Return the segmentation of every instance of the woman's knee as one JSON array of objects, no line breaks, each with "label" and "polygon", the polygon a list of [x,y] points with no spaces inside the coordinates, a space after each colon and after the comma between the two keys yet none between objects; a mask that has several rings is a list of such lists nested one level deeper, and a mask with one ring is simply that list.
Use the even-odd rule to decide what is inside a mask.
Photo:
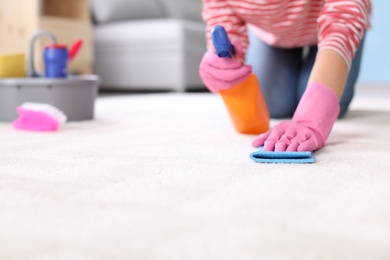
[{"label": "woman's knee", "polygon": [[338,118],[340,119],[345,117],[346,113],[348,112],[349,104],[340,104],[340,110]]},{"label": "woman's knee", "polygon": [[295,111],[296,107],[296,105],[290,102],[267,102],[267,106],[269,111],[270,117],[275,119],[290,118],[292,117]]}]

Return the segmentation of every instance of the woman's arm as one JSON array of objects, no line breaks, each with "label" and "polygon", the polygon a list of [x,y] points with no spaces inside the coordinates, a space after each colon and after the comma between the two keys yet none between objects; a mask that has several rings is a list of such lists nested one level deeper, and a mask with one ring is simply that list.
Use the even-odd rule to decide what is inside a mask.
[{"label": "woman's arm", "polygon": [[324,84],[334,91],[339,100],[340,99],[344,89],[349,70],[348,71],[348,66],[345,60],[340,54],[332,50],[326,49],[319,52],[318,54],[309,79],[309,84],[316,82]]},{"label": "woman's arm", "polygon": [[309,79],[309,84],[313,82],[319,82],[324,84],[334,91],[339,99],[342,95],[353,57],[363,37],[365,32],[369,26],[369,17],[371,10],[371,4],[370,0],[326,0],[325,4],[318,19],[319,37],[319,51]]},{"label": "woman's arm", "polygon": [[[252,70],[251,66],[244,64],[245,56],[245,50],[248,45],[248,39],[246,25],[244,21],[237,16],[230,4],[227,0],[203,0],[203,6],[202,15],[206,25],[206,34],[208,51],[204,55],[199,67],[199,73],[202,80],[206,87],[212,92],[216,93],[222,90],[227,89],[241,82],[251,74]],[[215,52],[211,37],[211,29],[217,25],[223,26],[227,32],[232,43],[235,46],[237,59],[220,59]]]},{"label": "woman's arm", "polygon": [[321,149],[324,145],[339,114],[339,100],[343,92],[344,87],[355,52],[358,48],[360,43],[369,24],[368,18],[371,10],[371,5],[369,0],[327,0],[318,20],[319,34],[319,39],[318,43],[319,49],[314,66],[312,69],[307,88],[300,101],[291,121],[285,121],[277,125],[271,130],[257,137],[252,143],[255,148],[264,145],[264,150],[269,151],[273,150],[280,151],[311,151]]},{"label": "woman's arm", "polygon": [[207,44],[208,50],[214,50],[211,37],[211,30],[214,26],[219,25],[223,26],[229,35],[229,39],[233,42],[239,42],[242,49],[242,53],[240,59],[243,60],[249,43],[248,37],[247,33],[246,22],[236,15],[233,9],[227,0],[203,0],[203,4],[202,15],[203,19],[206,24],[206,34]]}]

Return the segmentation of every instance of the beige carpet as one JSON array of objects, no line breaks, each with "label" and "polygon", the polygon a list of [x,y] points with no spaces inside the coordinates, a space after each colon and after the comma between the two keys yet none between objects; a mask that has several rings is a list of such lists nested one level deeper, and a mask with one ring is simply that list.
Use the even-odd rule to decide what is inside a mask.
[{"label": "beige carpet", "polygon": [[53,134],[42,134],[14,131],[9,124],[0,123],[0,260],[24,259],[235,259],[353,259],[390,260],[390,96],[363,90],[355,100],[347,118],[337,123],[326,147],[315,154],[316,163],[312,165],[281,165],[255,164],[248,157],[253,150],[250,145],[253,136],[238,135],[233,131],[220,98],[207,93],[135,95],[100,97],[97,103],[95,121],[80,123],[67,123],[60,132]]}]

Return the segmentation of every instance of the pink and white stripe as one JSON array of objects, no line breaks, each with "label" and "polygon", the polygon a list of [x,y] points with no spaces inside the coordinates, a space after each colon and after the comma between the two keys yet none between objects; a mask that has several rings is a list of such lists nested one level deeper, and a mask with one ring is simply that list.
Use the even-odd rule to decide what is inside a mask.
[{"label": "pink and white stripe", "polygon": [[212,48],[210,33],[211,28],[216,25],[223,25],[231,38],[239,38],[245,51],[248,46],[247,25],[253,29],[256,35],[269,45],[286,48],[290,48],[318,44],[319,50],[330,49],[334,50],[342,56],[350,66],[355,53],[364,35],[365,30],[369,27],[369,17],[371,10],[371,0],[366,0],[203,0],[203,17],[207,26],[207,33],[208,47]]}]

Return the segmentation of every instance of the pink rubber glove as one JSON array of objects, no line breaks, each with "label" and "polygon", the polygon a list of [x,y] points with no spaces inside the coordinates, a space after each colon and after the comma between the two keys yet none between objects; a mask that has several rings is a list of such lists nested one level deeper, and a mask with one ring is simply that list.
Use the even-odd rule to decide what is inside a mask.
[{"label": "pink rubber glove", "polygon": [[[252,67],[243,63],[242,58],[221,58],[213,51],[207,51],[204,55],[202,60],[200,64],[199,70],[200,76],[203,82],[206,86],[211,92],[216,93],[221,90],[225,90],[230,88],[246,79],[250,75],[252,71]],[[242,50],[241,45],[237,42],[233,42],[238,57],[242,56]]]},{"label": "pink rubber glove", "polygon": [[338,99],[335,93],[328,87],[321,83],[311,83],[308,86],[297,108],[291,121],[284,121],[277,125],[272,129],[265,133],[260,135],[252,141],[252,146],[256,148],[264,145],[264,151],[312,151],[320,149],[323,147],[339,114],[340,108]]}]

